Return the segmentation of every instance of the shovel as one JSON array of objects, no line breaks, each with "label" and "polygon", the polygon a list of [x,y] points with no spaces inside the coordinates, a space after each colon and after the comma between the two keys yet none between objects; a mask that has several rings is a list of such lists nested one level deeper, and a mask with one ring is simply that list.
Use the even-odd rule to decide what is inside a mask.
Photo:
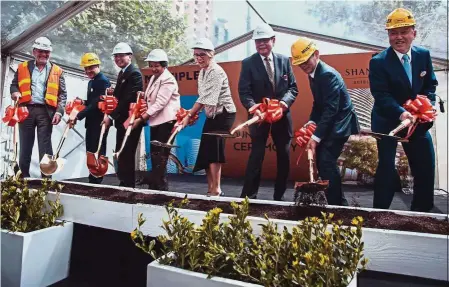
[{"label": "shovel", "polygon": [[89,152],[87,152],[87,166],[89,171],[91,175],[97,178],[103,177],[106,173],[108,169],[108,159],[107,157],[103,155],[99,155],[100,150],[102,145],[104,134],[106,130],[106,128],[104,124],[103,124],[101,129],[100,138],[97,151],[95,153]]},{"label": "shovel", "polygon": [[175,129],[172,133],[170,137],[167,142],[168,143],[163,143],[159,141],[155,140],[153,140],[149,143],[156,146],[159,146],[165,148],[179,148],[179,146],[173,145],[171,143],[174,139],[177,133],[182,130],[182,126],[180,125],[175,128]]},{"label": "shovel", "polygon": [[17,159],[18,149],[19,139],[18,124],[17,122],[14,126],[13,131],[13,139],[14,151],[13,158],[11,164],[11,170],[13,174],[13,178],[18,179],[21,175],[22,174],[18,163],[17,164]]},{"label": "shovel", "polygon": [[245,127],[249,126],[260,121],[262,119],[263,119],[265,114],[263,112],[262,117],[260,117],[256,115],[254,117],[247,121],[241,124],[236,127],[231,131],[230,135],[234,135],[235,132],[239,131]]},{"label": "shovel", "polygon": [[28,117],[29,113],[26,107],[19,107],[19,101],[18,98],[15,102],[14,106],[8,106],[5,111],[5,115],[2,119],[3,122],[9,126],[13,126],[13,150],[14,148],[13,158],[10,164],[10,171],[16,179],[20,177],[22,173],[21,172],[19,165],[17,162],[18,147],[19,141],[19,133],[18,128],[19,130],[18,124],[23,121]]},{"label": "shovel", "polygon": [[[66,159],[58,157],[64,142],[67,137],[68,132],[71,126],[67,123],[62,136],[59,142],[55,155],[51,155],[45,154],[40,162],[40,168],[43,175],[49,176],[53,174],[57,173],[61,171],[66,161]],[[78,113],[82,111],[86,107],[82,105],[79,105],[72,108],[69,118],[69,121],[73,121],[76,117]]]},{"label": "shovel", "polygon": [[120,155],[123,150],[131,132],[136,116],[137,113],[140,108],[139,108],[138,104],[140,101],[141,97],[144,93],[139,91],[137,97],[135,108],[133,111],[127,126],[126,131],[120,150],[116,152],[114,150],[113,153],[113,161],[115,170],[118,175],[118,160]]},{"label": "shovel", "polygon": [[383,139],[388,138],[396,140],[399,142],[408,142],[408,139],[402,138],[395,135],[390,135],[374,132],[373,132],[369,130],[362,129],[360,132],[360,135],[365,136],[371,136],[376,139]]},{"label": "shovel", "polygon": [[327,205],[327,201],[325,193],[329,185],[329,181],[327,180],[321,181],[323,180],[314,181],[314,172],[313,163],[314,165],[313,153],[311,149],[307,150],[307,154],[308,152],[309,170],[310,182],[295,182],[295,192],[294,201],[299,205],[307,205],[314,204],[323,205]]},{"label": "shovel", "polygon": [[61,171],[66,161],[66,159],[58,157],[63,144],[67,136],[68,132],[70,128],[68,124],[67,124],[64,131],[63,135],[60,140],[55,155],[51,155],[45,154],[40,162],[40,169],[43,174],[47,176],[49,176],[58,172]]}]

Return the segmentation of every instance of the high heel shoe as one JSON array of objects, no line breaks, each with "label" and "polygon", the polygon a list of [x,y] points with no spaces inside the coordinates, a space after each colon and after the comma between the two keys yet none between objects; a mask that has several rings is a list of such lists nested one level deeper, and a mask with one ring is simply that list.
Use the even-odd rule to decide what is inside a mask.
[{"label": "high heel shoe", "polygon": [[225,193],[222,191],[220,193],[216,194],[209,194],[210,197],[217,197],[224,196]]}]

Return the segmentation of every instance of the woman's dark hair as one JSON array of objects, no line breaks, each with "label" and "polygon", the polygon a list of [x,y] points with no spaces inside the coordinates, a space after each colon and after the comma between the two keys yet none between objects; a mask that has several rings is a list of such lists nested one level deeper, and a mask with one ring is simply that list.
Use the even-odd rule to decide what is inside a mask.
[{"label": "woman's dark hair", "polygon": [[168,66],[168,62],[166,61],[161,61],[159,62],[162,67],[167,67]]}]

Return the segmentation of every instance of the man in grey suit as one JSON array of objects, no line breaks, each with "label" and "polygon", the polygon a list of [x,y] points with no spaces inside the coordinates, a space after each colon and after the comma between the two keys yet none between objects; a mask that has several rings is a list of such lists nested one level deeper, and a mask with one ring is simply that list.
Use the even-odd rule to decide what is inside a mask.
[{"label": "man in grey suit", "polygon": [[360,129],[357,116],[346,88],[344,81],[339,72],[319,59],[319,52],[315,43],[310,39],[301,36],[292,46],[291,50],[293,61],[293,65],[298,65],[308,75],[310,86],[314,100],[309,122],[306,123],[306,127],[313,122],[317,127],[307,145],[306,149],[311,149],[316,159],[318,173],[322,180],[329,180],[329,187],[326,195],[329,205],[349,205],[341,188],[341,178],[339,170],[337,166],[337,161],[350,135],[354,134],[358,134]]},{"label": "man in grey suit", "polygon": [[287,186],[290,164],[290,147],[292,135],[292,121],[289,109],[295,101],[298,91],[295,78],[292,69],[289,58],[283,55],[271,52],[276,41],[273,29],[267,24],[262,24],[255,29],[252,37],[255,41],[257,53],[243,60],[239,83],[239,94],[241,102],[245,108],[249,109],[257,103],[261,103],[263,98],[279,99],[283,110],[283,117],[273,124],[265,123],[253,125],[249,127],[252,145],[250,155],[246,171],[245,182],[242,190],[241,197],[248,197],[253,199],[257,197],[265,151],[266,142],[270,132],[276,148],[277,160],[277,172],[273,200],[282,200]]},{"label": "man in grey suit", "polygon": [[19,164],[23,177],[30,177],[29,172],[33,147],[35,138],[35,131],[37,131],[39,154],[40,161],[45,154],[53,155],[51,138],[53,126],[58,124],[63,116],[67,97],[67,93],[63,71],[60,67],[49,61],[52,48],[50,40],[45,37],[38,37],[33,44],[33,55],[35,60],[27,61],[19,64],[10,87],[11,98],[15,101],[18,100],[20,106],[26,106],[29,112],[29,116],[21,123],[19,123],[20,147]]}]

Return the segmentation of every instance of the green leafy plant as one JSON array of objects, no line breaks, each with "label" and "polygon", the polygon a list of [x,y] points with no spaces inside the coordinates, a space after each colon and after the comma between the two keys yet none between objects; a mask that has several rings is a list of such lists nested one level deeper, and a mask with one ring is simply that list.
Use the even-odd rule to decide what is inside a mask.
[{"label": "green leafy plant", "polygon": [[[1,211],[1,229],[8,230],[14,232],[29,232],[64,224],[56,219],[63,214],[63,207],[59,200],[59,193],[63,186],[47,179],[42,180],[42,186],[36,189],[29,188],[26,180],[22,179],[14,179],[10,177],[1,183],[1,194],[2,198]],[[45,201],[49,190],[56,192],[57,196],[56,201]]]},{"label": "green leafy plant", "polygon": [[[363,184],[367,184],[369,180],[374,178],[378,164],[378,154],[376,140],[357,139],[349,141],[347,145],[345,146],[341,155],[343,159],[342,162],[342,176],[344,176],[346,168],[358,170],[357,181]],[[403,187],[408,187],[410,175],[409,177],[408,160],[404,153],[399,150],[398,151],[401,155],[397,159],[396,167],[401,179]]]},{"label": "green leafy plant", "polygon": [[410,174],[408,159],[406,155],[405,154],[401,154],[398,159],[397,166],[398,173],[400,177],[402,187],[404,188],[408,188],[412,189],[413,187],[413,178]]},{"label": "green leafy plant", "polygon": [[342,176],[346,173],[343,171],[347,168],[352,169],[356,169],[358,173],[358,181],[366,184],[367,177],[374,177],[377,168],[378,162],[378,156],[376,142],[372,140],[351,140],[344,148],[341,156],[344,158],[343,163],[343,169]]},{"label": "green leafy plant", "polygon": [[[138,226],[131,232],[131,237],[136,246],[149,254],[160,263],[214,276],[219,276],[269,286],[347,286],[356,272],[364,268],[367,262],[363,255],[362,229],[363,221],[361,217],[354,218],[351,226],[343,226],[341,221],[333,222],[333,214],[322,213],[322,219],[314,217],[301,221],[290,231],[285,227],[281,231],[266,215],[267,223],[261,225],[262,231],[259,236],[254,235],[248,217],[249,200],[245,199],[241,204],[231,203],[234,213],[227,222],[220,222],[221,208],[214,208],[207,213],[200,226],[196,226],[185,217],[181,216],[172,203],[166,207],[169,219],[163,222],[163,228],[167,234],[156,238],[162,243],[162,250],[155,249],[156,240],[149,241],[140,229],[145,222],[142,214],[138,214]],[[188,202],[185,198],[178,207],[181,208]]]}]

